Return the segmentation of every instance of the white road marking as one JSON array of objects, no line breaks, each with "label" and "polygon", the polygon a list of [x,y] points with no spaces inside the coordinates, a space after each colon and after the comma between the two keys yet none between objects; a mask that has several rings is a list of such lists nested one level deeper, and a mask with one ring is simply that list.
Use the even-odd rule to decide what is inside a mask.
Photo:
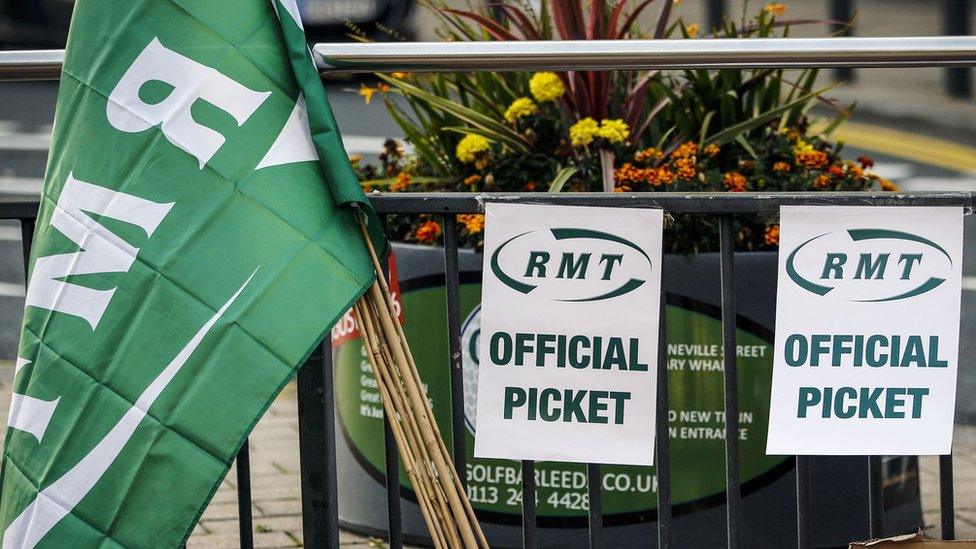
[{"label": "white road marking", "polygon": [[0,194],[31,195],[40,195],[43,184],[43,178],[38,178],[4,177],[0,175]]},{"label": "white road marking", "polygon": [[22,237],[21,229],[19,227],[10,225],[0,225],[0,242],[9,241],[15,241],[19,242]]},{"label": "white road marking", "polygon": [[0,150],[23,151],[46,151],[50,148],[51,142],[51,134],[47,133],[30,133],[4,134],[0,133]]},{"label": "white road marking", "polygon": [[897,182],[900,188],[905,191],[976,191],[976,178],[968,177],[916,177]]},{"label": "white road marking", "polygon": [[968,291],[976,291],[976,276],[962,276],[962,289]]},{"label": "white road marking", "polygon": [[25,293],[25,289],[23,284],[16,283],[0,282],[0,296],[5,297],[24,297]]},{"label": "white road marking", "polygon": [[897,181],[906,179],[915,174],[915,168],[912,164],[906,163],[894,163],[884,162],[879,164],[867,171],[886,179]]}]

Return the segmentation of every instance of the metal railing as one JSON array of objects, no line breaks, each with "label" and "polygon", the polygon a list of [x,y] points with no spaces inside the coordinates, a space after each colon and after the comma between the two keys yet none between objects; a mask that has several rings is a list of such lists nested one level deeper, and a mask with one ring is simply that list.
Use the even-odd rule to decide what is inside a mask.
[{"label": "metal railing", "polygon": [[[691,68],[943,66],[976,66],[976,37],[939,37],[935,38],[882,38],[572,42],[467,43],[367,44],[319,44],[314,47],[322,72],[356,72],[485,70]],[[959,206],[971,214],[976,203],[971,192],[900,193],[756,193],[504,194],[425,193],[370,196],[379,214],[436,214],[443,218],[447,316],[451,349],[451,423],[456,433],[463,422],[460,352],[460,330],[457,214],[480,212],[486,201],[499,200],[541,204],[660,208],[667,212],[719,217],[720,234],[721,314],[725,362],[726,468],[727,545],[736,548],[741,545],[741,503],[737,438],[738,401],[736,364],[733,229],[733,215],[776,213],[782,205]],[[309,547],[338,547],[339,535],[332,352],[326,341],[298,372],[298,411],[304,543]],[[657,416],[658,509],[657,542],[661,548],[672,547],[671,478],[669,455],[666,346],[662,344],[659,358]],[[0,80],[56,79],[64,53],[54,52],[0,52]],[[388,423],[385,432],[386,483],[389,517],[388,534],[391,547],[402,547],[398,458]],[[812,546],[810,457],[796,456],[797,545],[802,549]],[[882,457],[869,455],[866,459],[869,502],[864,516],[871,536],[881,535],[883,525]],[[239,517],[242,547],[253,546],[248,452],[246,443],[237,458]],[[587,465],[590,547],[600,547],[604,537],[599,464]],[[21,221],[26,268],[38,206],[38,200],[0,200],[0,218]],[[940,511],[943,538],[954,539],[952,456],[940,456]],[[536,547],[534,462],[523,461],[523,540],[526,547]],[[453,457],[459,471],[465,471],[463,438],[452,437]]]}]

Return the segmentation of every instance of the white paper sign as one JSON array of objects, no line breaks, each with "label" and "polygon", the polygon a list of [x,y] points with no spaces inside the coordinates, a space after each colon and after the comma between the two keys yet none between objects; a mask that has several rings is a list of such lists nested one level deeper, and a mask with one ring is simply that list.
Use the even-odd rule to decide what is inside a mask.
[{"label": "white paper sign", "polygon": [[950,452],[955,404],[960,319],[963,213],[961,208],[919,207],[782,207],[774,360],[767,454],[825,455],[946,454]]},{"label": "white paper sign", "polygon": [[474,456],[478,457],[647,465],[653,464],[663,213],[659,210],[492,204],[486,206],[486,231],[482,299],[477,416]]}]

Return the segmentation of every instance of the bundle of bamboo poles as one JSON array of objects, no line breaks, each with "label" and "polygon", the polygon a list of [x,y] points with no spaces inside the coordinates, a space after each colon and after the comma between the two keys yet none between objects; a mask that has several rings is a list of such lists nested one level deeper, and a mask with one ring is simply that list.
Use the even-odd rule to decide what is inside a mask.
[{"label": "bundle of bamboo poles", "polygon": [[385,414],[389,421],[403,465],[408,475],[435,547],[489,548],[486,540],[452,462],[434,417],[405,335],[397,319],[392,298],[377,254],[368,235],[362,214],[357,209],[357,219],[377,273],[376,280],[354,307],[354,313],[381,395]]}]

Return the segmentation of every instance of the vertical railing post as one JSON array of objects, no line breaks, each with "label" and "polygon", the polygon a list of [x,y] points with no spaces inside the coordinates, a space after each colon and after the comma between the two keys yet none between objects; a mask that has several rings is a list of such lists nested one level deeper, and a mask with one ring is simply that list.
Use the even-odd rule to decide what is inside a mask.
[{"label": "vertical railing post", "polygon": [[[384,410],[383,422],[384,426],[384,446],[385,484],[387,500],[388,526],[388,539],[391,549],[398,549],[403,546],[400,489],[400,472],[398,448],[391,424],[397,418],[390,418]],[[382,276],[388,280],[390,279],[389,264],[388,257],[384,257],[382,262],[383,270]],[[385,231],[387,219],[384,214],[380,219]]]},{"label": "vertical railing post", "polygon": [[812,545],[812,502],[810,481],[810,456],[796,456],[796,497],[797,521],[797,533],[798,549],[809,549]]},{"label": "vertical railing post", "polygon": [[952,454],[939,456],[940,496],[940,500],[941,536],[943,540],[955,540],[954,515],[953,463],[952,460]]},{"label": "vertical railing post", "polygon": [[710,31],[722,28],[722,25],[725,14],[726,3],[725,0],[706,0],[707,4],[706,9],[706,14],[708,25],[708,30]]},{"label": "vertical railing post", "polygon": [[35,226],[35,218],[24,218],[20,220],[21,227],[23,258],[25,279],[25,286],[29,279],[29,268],[30,254]]},{"label": "vertical railing post", "polygon": [[587,470],[588,488],[589,512],[589,549],[601,549],[603,546],[603,529],[602,496],[601,469],[599,464],[590,463],[586,465]]},{"label": "vertical railing post", "polygon": [[536,494],[535,467],[534,460],[522,460],[522,513],[523,545],[524,549],[535,549],[537,545]]},{"label": "vertical railing post", "polygon": [[249,457],[249,443],[246,439],[236,457],[236,469],[239,527],[239,540],[241,549],[250,549],[254,547],[253,531],[251,485]]},{"label": "vertical railing post", "polygon": [[736,338],[736,315],[734,289],[734,258],[733,219],[731,215],[722,215],[720,222],[720,270],[722,313],[725,415],[726,479],[727,509],[727,546],[731,549],[739,549],[741,542],[740,519],[739,448],[738,442],[739,437]]},{"label": "vertical railing post", "polygon": [[868,495],[869,517],[869,536],[872,538],[878,538],[883,536],[883,473],[882,469],[883,465],[881,456],[868,456],[868,482],[869,486]]},{"label": "vertical railing post", "polygon": [[445,262],[445,283],[448,327],[451,398],[452,455],[455,468],[462,486],[466,486],[466,438],[464,418],[463,369],[462,361],[459,274],[458,241],[457,220],[455,215],[443,215],[443,227]]},{"label": "vertical railing post", "polygon": [[[853,16],[853,0],[830,0],[830,19],[834,21],[831,25],[831,30],[839,36],[853,36],[853,28],[851,24]],[[842,67],[834,69],[835,78],[848,82],[853,82],[856,78],[854,69],[850,67]]]},{"label": "vertical railing post", "polygon": [[[943,20],[943,34],[950,36],[958,35],[963,36],[970,34],[970,27],[971,9],[969,0],[943,0],[941,4]],[[947,93],[952,97],[962,99],[972,99],[973,91],[971,69],[967,67],[945,68],[945,83]]]},{"label": "vertical railing post", "polygon": [[336,464],[333,374],[331,342],[329,336],[315,349],[298,372],[297,380],[302,511],[304,545],[308,547],[318,547],[334,549],[339,546],[338,505]]},{"label": "vertical railing post", "polygon": [[656,471],[658,483],[657,500],[658,530],[658,549],[669,549],[671,545],[672,516],[671,509],[671,479],[669,445],[669,394],[667,360],[668,354],[666,332],[666,294],[664,290],[664,280],[662,271],[659,322],[659,338],[657,384],[656,433]]}]

